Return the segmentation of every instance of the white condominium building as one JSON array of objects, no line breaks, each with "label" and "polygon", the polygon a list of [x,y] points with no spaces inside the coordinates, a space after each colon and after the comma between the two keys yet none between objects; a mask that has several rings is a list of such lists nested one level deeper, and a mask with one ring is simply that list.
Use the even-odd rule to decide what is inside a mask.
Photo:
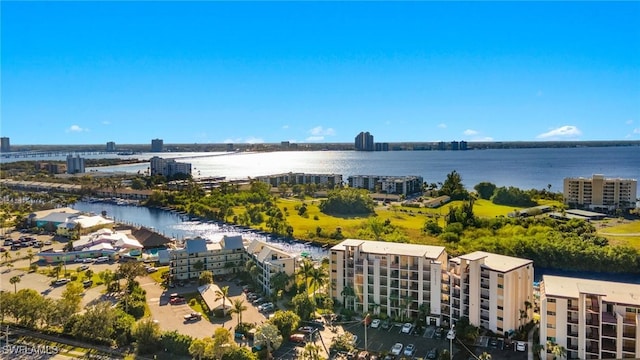
[{"label": "white condominium building", "polygon": [[367,175],[354,175],[347,178],[349,187],[364,189],[371,191],[378,191],[387,193],[409,195],[416,193],[420,193],[422,191],[423,179],[421,176],[389,176]]},{"label": "white condominium building", "polygon": [[202,271],[211,271],[214,275],[223,275],[235,273],[244,270],[244,250],[243,241],[241,236],[224,236],[220,242],[213,243],[209,240],[198,238],[185,240],[185,248],[169,251],[170,263],[170,274],[173,280],[198,279]]},{"label": "white condominium building", "polygon": [[338,174],[317,174],[295,173],[289,172],[291,173],[273,174],[273,175],[257,176],[255,180],[269,184],[273,187],[277,187],[282,184],[293,185],[304,185],[309,184],[322,185],[330,189],[331,189],[342,184],[342,175]]},{"label": "white condominium building", "polygon": [[441,312],[441,303],[442,271],[447,261],[447,254],[444,247],[352,239],[346,239],[330,249],[330,264],[331,296],[344,304],[346,308],[351,309],[359,313],[370,312],[374,314],[384,313],[393,318],[403,319],[414,318],[419,314],[419,307],[424,304],[429,306],[433,324],[439,325]]},{"label": "white condominium building", "polygon": [[[541,295],[540,343],[545,344],[549,341],[565,348],[569,359],[601,359],[640,358],[640,285],[624,283],[544,275],[540,290]],[[552,355],[548,353],[547,358],[551,359]]]},{"label": "white condominium building", "polygon": [[482,327],[501,334],[511,330],[515,330],[532,319],[534,299],[533,294],[533,261],[519,258],[479,251],[449,259],[448,269],[444,275],[443,298],[443,313],[454,321],[467,316],[471,324]]},{"label": "white condominium building", "polygon": [[585,207],[591,209],[613,210],[617,208],[630,208],[635,206],[637,194],[637,179],[605,178],[603,175],[597,174],[589,178],[564,178],[564,202],[571,206]]},{"label": "white condominium building", "polygon": [[290,276],[294,276],[296,268],[296,258],[281,249],[262,241],[254,240],[247,246],[246,251],[250,259],[254,261],[257,267],[258,271],[256,282],[261,286],[261,290],[267,295],[271,295],[273,291],[271,282],[271,278],[279,272],[283,272]]}]

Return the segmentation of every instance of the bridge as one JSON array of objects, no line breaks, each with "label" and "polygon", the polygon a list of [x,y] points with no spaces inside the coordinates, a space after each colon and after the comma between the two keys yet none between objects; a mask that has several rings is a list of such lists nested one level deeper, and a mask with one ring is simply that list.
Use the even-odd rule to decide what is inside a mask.
[{"label": "bridge", "polygon": [[115,154],[114,152],[100,151],[22,151],[20,152],[2,153],[0,157],[10,159],[22,158],[29,159],[27,158],[50,157],[64,157],[65,159],[68,155],[77,156],[75,155],[83,156],[90,155],[94,155]]}]

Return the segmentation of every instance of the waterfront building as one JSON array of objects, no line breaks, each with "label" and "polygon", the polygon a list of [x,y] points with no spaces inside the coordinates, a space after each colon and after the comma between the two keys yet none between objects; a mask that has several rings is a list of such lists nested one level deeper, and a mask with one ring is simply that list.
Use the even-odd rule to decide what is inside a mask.
[{"label": "waterfront building", "polygon": [[111,141],[106,143],[106,151],[108,152],[112,152],[116,151],[116,146],[115,142]]},{"label": "waterfront building", "polygon": [[191,164],[189,163],[176,162],[174,159],[165,159],[155,156],[150,159],[150,172],[151,176],[156,175],[162,175],[166,177],[171,177],[180,174],[191,175]]},{"label": "waterfront building", "polygon": [[368,132],[360,132],[355,138],[355,150],[358,151],[374,151],[374,137]]},{"label": "waterfront building", "polygon": [[161,139],[152,139],[151,144],[151,152],[163,152],[163,140]]},{"label": "waterfront building", "polygon": [[[640,285],[567,277],[545,275],[540,285],[540,343],[545,345],[548,341],[566,349],[566,359],[603,359],[640,358]],[[547,351],[547,360],[554,356]]]},{"label": "waterfront building", "polygon": [[225,236],[217,244],[202,238],[189,239],[185,240],[185,247],[180,249],[173,250],[169,250],[170,263],[169,264],[169,272],[172,280],[177,280],[198,279],[202,271],[208,271],[212,272],[214,276],[233,274],[243,270],[244,264],[244,250],[243,241],[241,236]]},{"label": "waterfront building", "polygon": [[375,143],[375,151],[389,151],[389,143],[385,143],[387,142],[383,143]]},{"label": "waterfront building", "polygon": [[438,141],[437,149],[440,150],[447,150],[447,147],[445,142],[444,141],[440,141],[439,143]]},{"label": "waterfront building", "polygon": [[447,255],[445,247],[352,239],[346,239],[330,249],[330,296],[339,301],[347,308],[358,313],[370,312],[375,315],[383,313],[392,318],[408,320],[418,316],[421,306],[428,306],[430,310],[429,323],[439,325],[441,318],[441,305],[442,271],[447,262]]},{"label": "waterfront building", "polygon": [[633,208],[637,195],[637,179],[607,178],[600,174],[596,174],[589,178],[565,178],[563,190],[564,200],[565,204],[574,207],[585,208],[593,210],[601,210],[610,211],[619,208],[624,209]]},{"label": "waterfront building", "polygon": [[354,176],[349,176],[347,180],[349,187],[364,189],[371,191],[384,192],[391,194],[405,195],[405,196],[422,192],[423,177],[419,176],[391,176],[369,175],[352,175]]},{"label": "waterfront building", "polygon": [[471,324],[502,334],[508,331],[514,331],[532,319],[534,299],[533,292],[534,270],[532,260],[525,259],[478,251],[449,259],[443,282],[443,314],[445,319],[455,321],[463,317],[468,317]]},{"label": "waterfront building", "polygon": [[461,151],[462,149],[463,151],[468,149],[468,143],[465,141],[460,141],[459,146]]},{"label": "waterfront building", "polygon": [[0,137],[0,152],[5,153],[7,153],[11,151],[10,142],[10,138],[8,137]]},{"label": "waterfront building", "polygon": [[459,150],[459,142],[457,141],[452,141],[451,144],[451,150],[454,150],[455,151]]},{"label": "waterfront building", "polygon": [[296,260],[294,256],[286,252],[281,249],[271,245],[266,242],[258,240],[253,240],[246,248],[246,252],[249,259],[253,260],[257,269],[254,279],[260,288],[266,295],[272,295],[274,290],[270,280],[278,273],[283,272],[291,278],[295,275],[296,267]]},{"label": "waterfront building", "polygon": [[255,180],[269,184],[273,187],[277,187],[282,184],[286,184],[291,186],[296,185],[312,184],[325,186],[326,188],[331,189],[342,184],[342,175],[334,174],[317,174],[295,173],[290,172],[288,173],[276,174],[256,177]]},{"label": "waterfront building", "polygon": [[85,160],[78,155],[74,157],[73,155],[68,155],[66,160],[67,164],[67,173],[70,174],[84,173],[85,171]]},{"label": "waterfront building", "polygon": [[62,164],[36,161],[34,164],[36,172],[37,171],[45,171],[51,174],[61,174],[66,172],[66,164]]}]

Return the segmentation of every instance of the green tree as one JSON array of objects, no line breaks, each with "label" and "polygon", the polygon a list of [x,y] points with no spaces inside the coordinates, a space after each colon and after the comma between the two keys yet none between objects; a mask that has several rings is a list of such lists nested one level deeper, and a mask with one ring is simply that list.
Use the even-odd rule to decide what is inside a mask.
[{"label": "green tree", "polygon": [[241,299],[235,299],[232,306],[231,313],[237,314],[238,316],[238,327],[242,322],[242,316],[243,312],[247,310],[247,308],[244,304],[244,301]]},{"label": "green tree", "polygon": [[116,315],[109,302],[101,302],[94,306],[88,308],[86,312],[82,315],[77,316],[71,330],[71,335],[79,339],[94,342],[98,342],[110,344],[112,336],[115,331],[114,327]]},{"label": "green tree", "polygon": [[223,311],[226,315],[226,299],[228,298],[229,290],[229,286],[223,286],[223,287],[216,291],[215,294],[215,300],[222,300],[223,302]]},{"label": "green tree", "polygon": [[197,271],[202,271],[204,268],[204,262],[203,264],[202,260],[198,260],[193,264],[193,268]]},{"label": "green tree", "polygon": [[308,297],[309,294],[309,284],[308,279],[310,278],[312,271],[313,273],[314,266],[312,262],[308,259],[304,258],[306,259],[303,259],[298,269],[298,275],[302,277],[304,281],[304,286],[306,290],[307,294]]},{"label": "green tree", "polygon": [[277,327],[270,323],[265,323],[257,328],[254,338],[254,342],[256,345],[265,347],[267,350],[267,358],[270,359],[272,358],[271,350],[277,350],[281,346],[283,339],[279,332]]},{"label": "green tree", "polygon": [[281,271],[271,276],[270,281],[271,287],[274,291],[275,295],[286,289],[287,286],[291,280],[291,276],[284,272],[285,271]]},{"label": "green tree", "polygon": [[375,205],[373,201],[366,190],[351,188],[339,188],[329,191],[327,199],[322,201],[319,206],[321,211],[326,214],[373,214]]},{"label": "green tree", "polygon": [[332,343],[330,347],[332,350],[339,351],[350,351],[354,349],[354,341],[355,339],[353,334],[347,331],[343,332],[345,333],[335,336]]},{"label": "green tree", "polygon": [[111,270],[107,269],[97,274],[99,275],[98,276],[105,285],[108,291],[111,287],[111,285],[115,279],[115,275]]},{"label": "green tree", "polygon": [[320,352],[321,348],[317,345],[313,343],[309,342],[305,346],[302,353],[301,359],[306,360],[321,360],[323,359],[320,354]]},{"label": "green tree", "polygon": [[222,360],[258,360],[258,358],[249,348],[245,347],[234,346],[229,349],[229,351],[225,352],[222,357]]},{"label": "green tree", "polygon": [[294,311],[299,315],[301,319],[305,321],[310,319],[312,314],[315,312],[315,304],[309,299],[308,295],[304,294],[297,294],[292,298],[292,303],[294,307]]},{"label": "green tree", "polygon": [[29,261],[29,266],[33,265],[32,264],[32,262],[35,256],[32,249],[28,249],[27,252],[27,257]]},{"label": "green tree", "polygon": [[199,285],[201,285],[212,284],[214,281],[214,277],[212,272],[210,271],[203,271],[200,273],[199,280]]},{"label": "green tree", "polygon": [[233,343],[233,338],[229,330],[223,327],[218,327],[214,332],[213,339],[214,339],[212,348],[208,353],[212,353],[212,359],[221,359],[224,353],[230,349],[236,343]]},{"label": "green tree", "polygon": [[206,339],[211,341],[213,340],[209,338],[205,338],[205,339],[198,339],[194,339],[191,343],[188,350],[189,350],[189,354],[194,358],[199,360],[203,358],[206,352],[207,348],[207,342],[204,340]]},{"label": "green tree", "polygon": [[448,174],[445,181],[439,191],[439,195],[445,195],[450,196],[452,200],[463,200],[468,198],[469,194],[465,189],[460,175],[455,170]]},{"label": "green tree", "polygon": [[174,330],[170,331],[163,332],[160,339],[162,348],[166,349],[169,353],[177,355],[182,355],[186,356],[189,355],[189,348],[191,344],[194,339],[190,336],[183,334],[181,334]]},{"label": "green tree", "polygon": [[299,316],[293,311],[288,310],[286,311],[279,311],[275,312],[269,322],[276,326],[284,338],[288,338],[291,334],[295,332],[299,325],[301,320]]},{"label": "green tree", "polygon": [[160,337],[161,335],[159,325],[150,318],[146,318],[136,322],[131,331],[131,335],[136,342],[136,346],[138,354],[146,354],[156,352],[160,344]]},{"label": "green tree", "polygon": [[21,280],[20,276],[15,275],[17,276],[12,276],[9,281],[10,283],[10,284],[14,285],[14,293],[17,293],[17,282],[18,284]]},{"label": "green tree", "polygon": [[329,277],[328,273],[327,273],[326,269],[321,266],[319,267],[314,267],[310,275],[310,285],[313,289],[313,294],[314,304],[316,304],[316,294],[327,284]]},{"label": "green tree", "polygon": [[474,186],[475,191],[476,191],[481,199],[484,199],[489,200],[493,195],[496,189],[497,188],[495,184],[488,182],[481,182]]}]

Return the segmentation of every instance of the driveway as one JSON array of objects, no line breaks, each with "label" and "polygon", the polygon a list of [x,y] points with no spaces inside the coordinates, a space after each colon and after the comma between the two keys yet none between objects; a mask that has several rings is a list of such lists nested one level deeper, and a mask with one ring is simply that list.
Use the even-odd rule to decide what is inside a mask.
[{"label": "driveway", "polygon": [[[174,330],[191,336],[195,338],[202,338],[212,336],[216,328],[223,326],[232,331],[237,324],[237,315],[233,314],[231,318],[221,319],[214,318],[211,322],[204,319],[196,322],[184,323],[183,316],[191,312],[191,308],[187,304],[177,305],[173,305],[169,304],[169,294],[173,293],[184,294],[197,292],[197,286],[193,285],[184,287],[173,288],[166,290],[149,277],[138,279],[141,285],[146,291],[147,299],[153,319],[157,320],[161,329],[165,331],[169,331]],[[245,301],[245,305],[247,309],[243,314],[243,322],[252,323],[258,325],[266,321],[266,317],[261,313],[246,298],[241,287],[229,282],[217,282],[216,284],[222,287],[229,286],[229,299],[232,301],[236,299],[241,299]]]}]

